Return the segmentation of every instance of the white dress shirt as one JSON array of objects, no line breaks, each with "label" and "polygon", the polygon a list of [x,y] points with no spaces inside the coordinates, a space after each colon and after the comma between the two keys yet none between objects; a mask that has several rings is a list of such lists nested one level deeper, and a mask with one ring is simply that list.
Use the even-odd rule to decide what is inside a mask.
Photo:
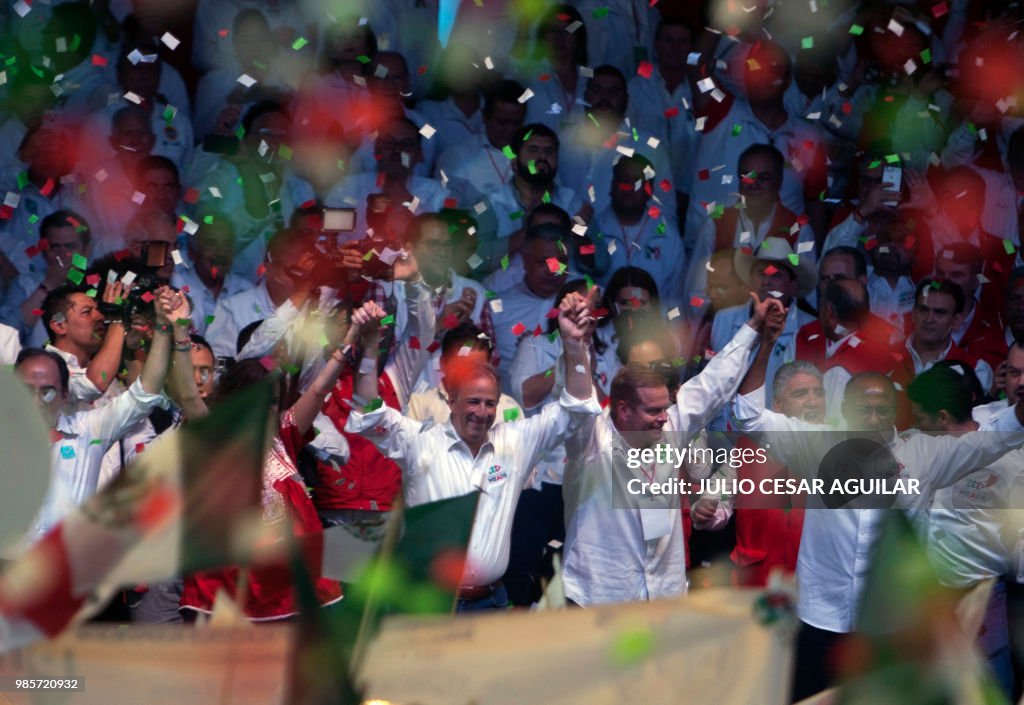
[{"label": "white dress shirt", "polygon": [[13,365],[22,348],[19,335],[18,330],[12,327],[0,324],[0,365]]},{"label": "white dress shirt", "polygon": [[[797,608],[800,619],[811,626],[838,633],[849,633],[857,628],[857,615],[875,545],[887,510],[850,508],[826,509],[820,496],[811,494],[808,499],[797,566],[797,578],[801,587]],[[937,489],[951,485],[978,469],[989,465],[1024,442],[1024,428],[1018,423],[1014,409],[1006,409],[983,424],[980,430],[957,437],[910,433],[895,436],[889,446],[900,468],[899,478],[919,480],[920,494],[897,495],[897,506],[906,510],[912,519],[926,511]],[[773,456],[804,477],[817,477],[820,460],[842,436],[828,426],[804,422],[764,409],[764,387],[735,399],[735,422],[746,432],[762,432]]]},{"label": "white dress shirt", "polygon": [[[629,447],[608,416],[583,418],[579,431],[566,445],[568,459],[563,483],[566,523],[564,578],[566,597],[581,605],[654,599],[676,596],[686,592],[685,553],[679,498],[674,496],[668,508],[648,509],[619,504],[627,481],[642,474],[626,467],[623,454]],[[733,395],[747,369],[751,352],[758,338],[756,331],[744,325],[729,344],[709,362],[705,370],[682,386],[668,414],[665,441],[681,448],[719,412]],[[672,463],[655,466],[656,483],[680,475]]]},{"label": "white dress shirt", "polygon": [[872,268],[869,272],[867,286],[871,313],[881,318],[896,328],[901,335],[905,334],[904,326],[906,314],[910,313],[914,306],[915,285],[908,275],[899,277],[895,287],[891,286],[886,278],[875,274]]},{"label": "white dress shirt", "polygon": [[512,180],[514,168],[513,160],[509,159],[502,150],[491,145],[484,132],[459,144],[454,145],[441,153],[437,162],[435,177],[440,180],[447,179],[447,187],[460,206],[468,208],[479,202],[487,195],[499,190]]},{"label": "white dress shirt", "polygon": [[217,357],[227,357],[234,358],[238,356],[237,341],[239,332],[249,324],[272,316],[277,309],[269,295],[265,282],[261,281],[259,285],[240,291],[235,294],[219,300],[214,311],[214,320],[208,325],[206,337]]},{"label": "white dress shirt", "polygon": [[604,289],[612,276],[619,268],[630,266],[639,268],[647,272],[654,278],[663,307],[667,309],[682,305],[684,274],[686,267],[682,240],[676,227],[672,222],[661,217],[653,218],[646,212],[637,223],[630,225],[621,223],[614,211],[609,207],[598,214],[588,233],[595,244],[595,258],[605,273],[595,278]]},{"label": "white dress shirt", "polygon": [[[935,359],[927,362],[923,361],[913,345],[915,334],[912,333],[906,340],[905,347],[914,365],[915,376],[933,367],[937,362],[947,359],[954,344],[952,338],[942,353]],[[994,377],[994,373],[988,362],[980,359],[973,363],[974,369],[983,390],[991,389]]]},{"label": "white dress shirt", "polygon": [[671,180],[677,191],[685,191],[689,182],[689,170],[693,162],[701,135],[697,130],[689,81],[684,79],[670,95],[660,71],[655,67],[649,79],[640,75],[632,76],[628,83],[629,99],[628,116],[632,124],[652,134],[664,143],[660,148],[667,148],[672,168]]},{"label": "white dress shirt", "polygon": [[184,254],[181,264],[175,267],[169,284],[179,290],[187,287],[187,293],[191,306],[192,327],[197,334],[204,336],[208,328],[207,317],[215,315],[216,308],[219,302],[243,291],[255,288],[254,284],[247,279],[230,271],[226,273],[219,297],[215,297],[196,272],[190,259]]},{"label": "white dress shirt", "polygon": [[476,139],[482,134],[484,129],[481,109],[477,109],[472,115],[467,117],[455,104],[452,98],[441,101],[424,101],[417,104],[417,108],[428,124],[437,131],[430,137],[435,154],[442,154],[448,149]]},{"label": "white dress shirt", "polygon": [[345,427],[345,432],[362,434],[374,443],[384,455],[396,462],[403,471],[405,500],[409,506],[460,496],[477,490],[481,493],[467,551],[466,569],[461,582],[467,586],[486,586],[500,579],[507,567],[513,516],[526,477],[539,455],[562,443],[573,433],[583,416],[600,414],[600,408],[593,396],[582,402],[564,393],[557,404],[548,405],[541,415],[518,422],[495,424],[488,433],[488,438],[475,457],[456,433],[450,421],[442,425],[415,421],[386,406],[366,414],[353,410]]},{"label": "white dress shirt", "polygon": [[138,422],[147,417],[155,406],[160,405],[166,408],[169,404],[161,394],[149,394],[143,389],[140,381],[136,380],[128,389],[107,405],[59,417],[56,428],[61,438],[51,445],[51,472],[50,485],[42,507],[34,522],[30,535],[32,539],[39,538],[63,518],[70,509],[81,504],[97,490],[102,460],[109,448]]},{"label": "white dress shirt", "polygon": [[[536,295],[521,281],[510,288],[499,292],[497,298],[490,302],[497,346],[500,359],[498,372],[503,391],[513,396],[509,372],[514,359],[519,339],[525,336],[532,336],[538,324],[544,330],[548,321],[547,315],[554,307],[554,295],[543,298]],[[525,328],[521,333],[512,332],[520,322]]]},{"label": "white dress shirt", "polygon": [[65,351],[52,345],[46,344],[45,350],[59,355],[66,362],[69,372],[68,397],[66,403],[69,409],[84,410],[105,394],[87,377],[87,368],[81,365],[76,355]]}]

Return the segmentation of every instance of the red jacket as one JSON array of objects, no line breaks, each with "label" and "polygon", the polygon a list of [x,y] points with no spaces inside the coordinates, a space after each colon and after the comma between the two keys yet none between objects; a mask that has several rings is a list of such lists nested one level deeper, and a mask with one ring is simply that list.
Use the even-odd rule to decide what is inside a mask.
[{"label": "red jacket", "polygon": [[[716,236],[713,252],[725,249],[731,250],[735,248],[736,229],[739,218],[739,210],[734,207],[724,209],[722,216],[714,221]],[[775,209],[773,218],[766,237],[779,237],[787,240],[795,252],[797,248],[797,241],[799,237],[799,228],[795,232],[791,232],[792,225],[798,221],[798,216],[784,207],[781,203],[777,203]]]},{"label": "red jacket", "polygon": [[[351,409],[345,400],[352,400],[354,379],[351,370],[346,369],[338,380],[322,410],[323,414],[329,417],[348,442],[350,450],[350,458],[347,464],[336,469],[328,464],[318,461],[319,486],[313,490],[313,502],[318,510],[340,510],[345,509],[387,511],[391,509],[394,499],[401,490],[401,471],[395,463],[383,456],[371,442],[359,435],[343,432]],[[380,396],[388,407],[400,410],[398,399],[388,376],[380,375],[378,386]]]}]

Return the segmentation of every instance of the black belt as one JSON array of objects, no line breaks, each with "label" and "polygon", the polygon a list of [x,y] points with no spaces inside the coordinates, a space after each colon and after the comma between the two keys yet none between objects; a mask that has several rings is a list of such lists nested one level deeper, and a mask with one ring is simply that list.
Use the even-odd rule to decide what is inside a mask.
[{"label": "black belt", "polygon": [[501,579],[489,585],[481,586],[462,586],[458,588],[457,596],[459,600],[470,601],[474,601],[489,598],[496,590],[502,586]]}]

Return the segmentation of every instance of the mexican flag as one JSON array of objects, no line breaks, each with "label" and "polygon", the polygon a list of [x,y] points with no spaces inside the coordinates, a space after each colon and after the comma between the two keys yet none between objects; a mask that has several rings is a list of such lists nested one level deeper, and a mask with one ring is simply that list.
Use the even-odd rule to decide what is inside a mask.
[{"label": "mexican flag", "polygon": [[87,617],[121,588],[246,561],[255,542],[266,540],[259,535],[268,413],[273,391],[265,381],[222,402],[210,415],[167,434],[152,445],[112,483],[72,513],[0,575],[0,650],[9,650],[60,633],[73,622]]}]

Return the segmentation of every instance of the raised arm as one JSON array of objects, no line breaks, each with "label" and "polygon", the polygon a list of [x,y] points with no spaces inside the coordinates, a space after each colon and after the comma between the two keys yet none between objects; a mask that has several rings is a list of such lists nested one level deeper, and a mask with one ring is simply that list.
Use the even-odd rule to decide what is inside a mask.
[{"label": "raised arm", "polygon": [[[408,322],[395,347],[393,358],[388,361],[385,370],[391,381],[401,406],[405,408],[414,386],[429,358],[424,341],[431,341],[435,334],[435,317],[430,298],[430,292],[419,273],[416,259],[411,254],[394,260],[394,274],[396,279],[403,282],[404,296]],[[416,346],[410,344],[414,337],[421,343]]]},{"label": "raised arm", "polygon": [[766,383],[767,367],[774,348],[775,343],[785,326],[787,311],[778,300],[768,299],[776,304],[767,314],[764,321],[762,335],[762,342],[746,375],[740,385],[738,394],[747,394],[763,387]]},{"label": "raised arm", "polygon": [[565,391],[576,400],[588,400],[592,395],[593,387],[589,349],[596,322],[593,313],[598,302],[600,293],[598,287],[593,286],[586,296],[575,292],[568,294],[559,305],[559,328],[564,350],[565,368]]},{"label": "raised arm", "polygon": [[171,358],[172,336],[172,322],[167,312],[178,310],[183,306],[187,308],[187,302],[183,303],[185,295],[165,286],[156,291],[158,303],[156,307],[156,327],[140,377],[140,382],[144,391],[149,394],[160,394],[166,380]]},{"label": "raised arm", "polygon": [[209,411],[196,386],[191,356],[192,348],[189,332],[190,324],[190,307],[186,296],[168,296],[158,299],[157,304],[165,318],[169,319],[173,334],[174,350],[170,377],[167,381],[168,395],[179,405],[187,419],[196,419],[207,415]]},{"label": "raised arm", "polygon": [[[121,362],[125,336],[125,323],[123,317],[116,316],[109,321],[102,346],[86,367],[86,377],[101,393],[106,391],[117,375]],[[101,301],[103,305],[101,309],[108,312],[112,306],[123,312],[123,302],[130,288],[119,280],[105,285]]]}]

